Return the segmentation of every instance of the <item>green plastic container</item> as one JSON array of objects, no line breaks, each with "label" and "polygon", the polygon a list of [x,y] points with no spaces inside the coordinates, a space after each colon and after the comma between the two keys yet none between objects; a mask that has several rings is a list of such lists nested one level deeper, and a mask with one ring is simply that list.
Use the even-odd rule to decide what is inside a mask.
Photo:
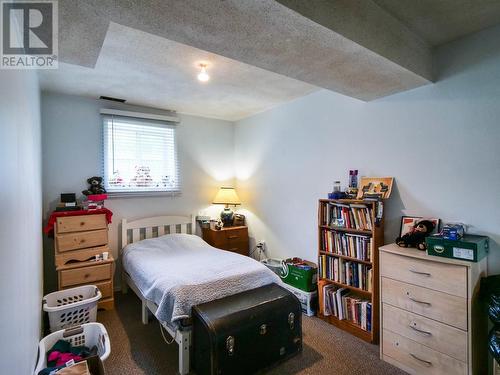
[{"label": "green plastic container", "polygon": [[485,236],[474,235],[466,234],[461,240],[448,240],[438,236],[430,236],[426,238],[427,252],[428,255],[438,256],[474,262],[478,262],[487,255],[489,247],[489,237]]},{"label": "green plastic container", "polygon": [[302,290],[307,292],[311,292],[317,289],[317,267],[314,263],[306,261],[302,261],[305,265],[309,266],[309,269],[305,269],[299,266],[292,264],[297,261],[296,257],[295,259],[289,259],[285,260],[286,268],[287,271],[283,274],[280,275],[281,279],[286,283],[294,287]]}]

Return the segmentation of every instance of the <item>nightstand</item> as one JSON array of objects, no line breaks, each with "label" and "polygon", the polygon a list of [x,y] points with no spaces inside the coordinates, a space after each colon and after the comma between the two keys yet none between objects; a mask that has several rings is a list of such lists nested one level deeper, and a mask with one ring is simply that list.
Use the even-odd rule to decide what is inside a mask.
[{"label": "nightstand", "polygon": [[234,252],[247,256],[249,255],[249,246],[248,227],[244,226],[236,226],[232,227],[228,227],[218,230],[211,228],[203,228],[203,239],[212,246],[217,248]]}]

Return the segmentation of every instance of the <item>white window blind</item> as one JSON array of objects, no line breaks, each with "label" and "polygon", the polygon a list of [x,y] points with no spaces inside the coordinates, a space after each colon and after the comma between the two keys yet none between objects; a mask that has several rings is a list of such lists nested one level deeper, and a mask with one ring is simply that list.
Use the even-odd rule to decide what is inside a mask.
[{"label": "white window blind", "polygon": [[102,115],[103,123],[103,156],[104,182],[106,190],[110,193],[180,192],[180,180],[176,140],[176,124],[171,122],[113,115]]}]

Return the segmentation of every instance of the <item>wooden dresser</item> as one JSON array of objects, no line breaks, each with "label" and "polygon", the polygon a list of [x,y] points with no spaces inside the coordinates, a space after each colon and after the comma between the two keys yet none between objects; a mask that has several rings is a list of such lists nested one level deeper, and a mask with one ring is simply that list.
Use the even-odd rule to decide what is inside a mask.
[{"label": "wooden dresser", "polygon": [[208,243],[214,247],[238,253],[247,256],[249,255],[249,246],[248,227],[244,226],[236,226],[232,227],[228,227],[218,230],[211,228],[203,228],[203,239]]},{"label": "wooden dresser", "polygon": [[478,297],[481,277],[486,276],[487,268],[486,257],[481,262],[475,263],[427,255],[424,251],[403,248],[392,244],[380,247],[381,337],[381,358],[411,374],[469,375],[485,374],[487,370],[486,343],[486,316],[480,313]]},{"label": "wooden dresser", "polygon": [[[90,214],[85,215],[58,217],[56,220],[54,236],[56,269],[58,274],[58,289],[65,289],[90,284],[96,285],[102,293],[102,298],[99,303],[99,308],[108,309],[114,309],[113,285],[114,261],[108,246],[108,226],[105,214]],[[108,260],[97,261],[93,260],[96,254],[101,254],[108,251],[109,255]]]}]

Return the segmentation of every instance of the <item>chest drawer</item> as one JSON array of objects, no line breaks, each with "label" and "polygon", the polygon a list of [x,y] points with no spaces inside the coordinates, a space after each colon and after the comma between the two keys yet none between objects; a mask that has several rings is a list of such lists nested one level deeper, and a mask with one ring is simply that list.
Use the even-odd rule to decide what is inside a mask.
[{"label": "chest drawer", "polygon": [[222,249],[230,251],[235,252],[242,255],[248,256],[249,254],[248,242],[246,241],[239,241],[241,242],[237,242],[227,243],[220,247]]},{"label": "chest drawer", "polygon": [[400,308],[453,326],[467,331],[467,299],[451,295],[383,277],[382,280],[382,301],[389,304]]},{"label": "chest drawer", "polygon": [[58,234],[61,233],[76,232],[92,230],[105,229],[107,228],[107,222],[105,214],[98,214],[94,215],[71,216],[63,217],[58,217],[56,221],[56,231]]},{"label": "chest drawer", "polygon": [[400,363],[406,371],[412,374],[441,375],[465,375],[467,372],[467,365],[464,363],[409,339],[384,329],[383,332],[383,355],[390,357]]},{"label": "chest drawer", "polygon": [[395,307],[387,304],[383,304],[383,328],[392,332],[396,332],[403,336],[461,361],[467,362],[467,333],[461,330]]},{"label": "chest drawer", "polygon": [[107,228],[102,230],[99,230],[83,232],[79,232],[69,233],[57,235],[55,239],[57,252],[62,252],[85,248],[98,246],[102,245],[106,245],[108,241],[108,232]]},{"label": "chest drawer", "polygon": [[96,281],[100,281],[104,280],[111,279],[112,275],[112,263],[108,263],[106,264],[72,269],[60,271],[59,278],[60,276],[60,284],[62,288],[73,285],[82,284],[87,284],[92,283]]},{"label": "chest drawer", "polygon": [[235,229],[224,231],[224,235],[226,239],[230,242],[237,242],[248,239],[248,229],[246,228],[238,228],[240,229]]},{"label": "chest drawer", "polygon": [[467,294],[467,271],[465,266],[447,264],[412,258],[385,252],[380,253],[380,275],[386,277],[431,289],[466,298]]},{"label": "chest drawer", "polygon": [[78,250],[60,253],[56,253],[55,258],[55,262],[57,268],[76,261],[80,262],[89,261],[96,257],[95,256],[104,252],[110,252],[108,246],[101,246],[99,247],[94,247]]}]

